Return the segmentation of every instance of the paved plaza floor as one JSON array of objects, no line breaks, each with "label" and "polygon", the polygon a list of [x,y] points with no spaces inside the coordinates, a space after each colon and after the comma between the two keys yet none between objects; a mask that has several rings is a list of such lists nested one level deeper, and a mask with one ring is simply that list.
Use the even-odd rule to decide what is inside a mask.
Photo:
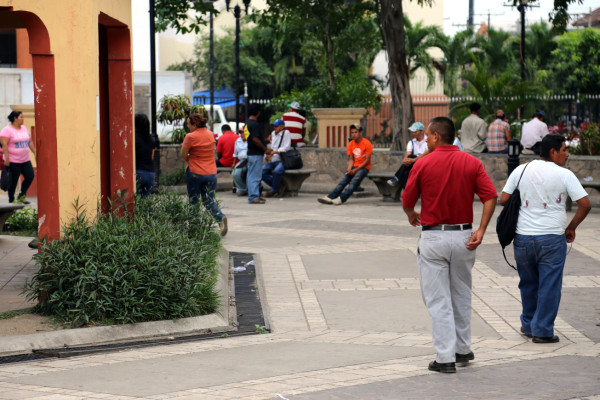
[{"label": "paved plaza floor", "polygon": [[[555,328],[561,342],[554,344],[534,344],[519,333],[520,300],[517,274],[504,261],[492,221],[477,257],[473,272],[472,332],[475,360],[452,375],[427,371],[427,364],[435,357],[428,314],[421,298],[415,255],[419,229],[410,227],[399,203],[382,203],[378,197],[351,199],[342,207],[317,203],[317,195],[302,194],[298,197],[270,200],[264,205],[248,205],[246,199],[227,193],[218,193],[229,222],[229,232],[223,243],[229,251],[255,254],[266,315],[272,333],[159,346],[64,359],[49,359],[0,365],[0,399],[74,400],[79,399],[215,399],[363,400],[390,399],[600,399],[600,247],[600,212],[593,210],[577,231],[577,238],[570,251],[565,270],[562,301]],[[31,251],[26,250],[26,240],[0,238],[0,270],[5,270],[10,259],[21,266],[4,275],[0,296],[9,283],[31,273]],[[482,206],[475,202],[475,226],[480,219]],[[24,306],[17,298],[4,309]],[[512,250],[507,248],[507,256],[512,260]]]}]

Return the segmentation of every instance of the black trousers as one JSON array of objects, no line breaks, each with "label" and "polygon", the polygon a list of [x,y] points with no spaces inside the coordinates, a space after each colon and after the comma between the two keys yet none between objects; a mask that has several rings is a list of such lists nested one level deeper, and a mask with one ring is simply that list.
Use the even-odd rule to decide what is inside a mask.
[{"label": "black trousers", "polygon": [[[409,166],[402,164],[398,170],[395,174],[396,179],[397,178],[399,182],[399,186],[403,189],[404,189],[408,179],[410,171],[412,168],[414,164],[410,164]],[[412,154],[407,157],[410,158],[415,158],[418,157]]]},{"label": "black trousers", "polygon": [[14,202],[15,198],[14,194],[19,180],[21,175],[23,175],[24,179],[21,185],[21,190],[19,196],[25,196],[27,191],[31,184],[34,178],[34,170],[32,166],[31,161],[28,161],[24,163],[15,163],[11,162],[9,166],[11,174],[11,180],[10,185],[8,189],[9,203]]}]

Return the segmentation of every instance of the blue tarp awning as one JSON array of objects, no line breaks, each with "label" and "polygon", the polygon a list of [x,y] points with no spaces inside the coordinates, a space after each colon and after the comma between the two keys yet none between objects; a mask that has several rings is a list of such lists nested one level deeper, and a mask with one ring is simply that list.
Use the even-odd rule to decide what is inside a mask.
[{"label": "blue tarp awning", "polygon": [[[235,106],[235,96],[233,92],[233,89],[229,88],[222,87],[214,90],[214,104],[219,105],[223,108]],[[204,91],[193,92],[193,101],[192,99],[194,105],[201,104],[210,104],[210,90],[204,90]],[[240,104],[243,104],[243,96],[240,96],[239,99]]]}]

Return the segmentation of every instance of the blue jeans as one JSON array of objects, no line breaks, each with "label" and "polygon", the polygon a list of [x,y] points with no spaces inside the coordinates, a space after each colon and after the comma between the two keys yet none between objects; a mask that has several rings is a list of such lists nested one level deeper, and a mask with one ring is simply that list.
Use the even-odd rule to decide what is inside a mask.
[{"label": "blue jeans", "polygon": [[199,175],[190,172],[188,167],[186,170],[186,180],[189,202],[192,205],[197,205],[200,197],[204,206],[207,210],[214,217],[216,221],[220,222],[225,216],[221,211],[215,199],[215,192],[217,184],[217,174],[207,175]]},{"label": "blue jeans", "polygon": [[[347,201],[347,200],[352,194],[360,185],[362,181],[367,175],[369,171],[365,168],[362,168],[353,175],[348,175],[346,172],[336,187],[327,197],[334,199],[340,197],[343,203]],[[348,186],[346,190],[343,189]]]},{"label": "blue jeans", "polygon": [[[248,170],[247,164],[242,167],[238,167],[234,168],[232,172],[232,176],[236,189],[236,194],[247,194],[248,191],[246,182],[246,178]],[[239,161],[238,165],[241,163]]]},{"label": "blue jeans", "polygon": [[281,184],[283,174],[285,171],[283,164],[281,161],[269,162],[262,166],[262,180],[266,183],[271,187],[271,192],[274,193],[280,192],[279,191]]},{"label": "blue jeans", "polygon": [[137,190],[138,194],[145,196],[151,194],[153,190],[155,181],[155,172],[151,171],[140,170],[136,170],[136,174]]},{"label": "blue jeans", "polygon": [[248,197],[248,201],[249,203],[259,198],[260,196],[260,185],[262,174],[262,165],[264,157],[263,155],[248,155],[248,171],[247,175]]},{"label": "blue jeans", "polygon": [[554,333],[554,322],[558,311],[561,295],[562,279],[567,247],[565,235],[537,235],[533,236],[517,234],[514,240],[514,253],[520,279],[519,288],[521,293],[522,305],[521,323],[524,331],[538,337],[551,337]]}]

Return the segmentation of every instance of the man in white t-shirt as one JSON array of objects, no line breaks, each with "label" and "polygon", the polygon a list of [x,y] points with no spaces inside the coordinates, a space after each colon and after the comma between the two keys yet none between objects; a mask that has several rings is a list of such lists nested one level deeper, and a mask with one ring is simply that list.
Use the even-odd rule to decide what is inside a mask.
[{"label": "man in white t-shirt", "polygon": [[[565,136],[552,134],[543,137],[540,147],[540,160],[531,161],[524,171],[525,165],[518,166],[509,177],[501,195],[500,202],[503,206],[508,200],[518,184],[521,197],[521,204],[514,243],[515,258],[520,279],[519,286],[522,301],[521,332],[535,343],[556,343],[560,338],[554,334],[554,323],[560,303],[563,270],[567,252],[567,244],[575,241],[575,230],[587,215],[591,207],[588,195],[574,174],[564,167],[569,156],[565,146]],[[567,196],[577,202],[579,208],[568,225],[565,207]]]},{"label": "man in white t-shirt", "polygon": [[429,151],[427,146],[424,123],[416,122],[407,129],[412,133],[413,138],[407,145],[405,156],[400,167],[393,178],[387,181],[388,185],[393,186],[400,185],[402,190],[405,186],[411,169],[415,162],[420,158],[426,155]]},{"label": "man in white t-shirt", "polygon": [[[547,125],[544,121],[545,117],[545,112],[539,110],[534,113],[532,120],[524,124],[523,125],[521,135],[521,145],[527,150],[532,151],[529,154],[540,154],[540,148],[541,140],[549,133]],[[525,150],[523,154],[528,154]]]}]

